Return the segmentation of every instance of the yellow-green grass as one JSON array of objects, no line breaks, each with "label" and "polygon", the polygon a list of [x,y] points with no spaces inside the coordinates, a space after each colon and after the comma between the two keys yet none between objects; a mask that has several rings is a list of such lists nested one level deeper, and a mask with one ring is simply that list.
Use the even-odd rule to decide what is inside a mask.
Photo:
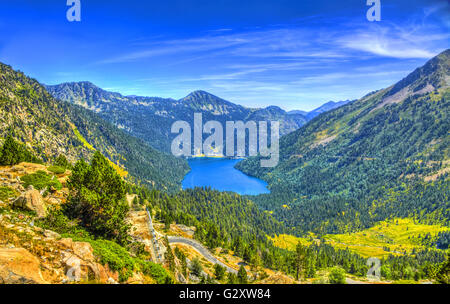
[{"label": "yellow-green grass", "polygon": [[[348,249],[364,257],[377,257],[382,258],[391,255],[402,255],[405,253],[411,253],[413,249],[420,250],[426,247],[422,241],[423,237],[429,234],[434,240],[438,233],[444,231],[450,231],[450,228],[439,225],[427,225],[418,223],[411,219],[407,218],[405,219],[396,219],[380,222],[373,227],[362,231],[346,234],[325,235],[323,238],[327,243],[338,249]],[[274,246],[284,249],[293,250],[299,242],[305,246],[312,244],[316,239],[313,233],[303,238],[285,234],[268,237],[273,242]],[[389,248],[389,250],[384,249]]]},{"label": "yellow-green grass", "polygon": [[121,177],[126,177],[128,174],[128,172],[120,166],[121,165],[116,164],[110,160],[108,159],[107,159],[110,164],[116,171]]},{"label": "yellow-green grass", "polygon": [[75,125],[71,124],[70,124],[74,132],[74,133],[78,139],[82,142],[85,147],[92,151],[95,151],[95,148],[90,144],[89,143],[81,134],[78,130]]},{"label": "yellow-green grass", "polygon": [[[448,227],[437,225],[427,225],[413,222],[415,220],[406,218],[407,219],[396,219],[388,221],[384,221],[379,223],[373,227],[359,232],[347,234],[327,235],[323,238],[336,248],[344,249],[347,248],[352,251],[359,254],[364,257],[384,257],[390,254],[401,255],[405,253],[409,253],[414,249],[422,249],[425,247],[422,242],[423,237],[429,234],[434,239],[439,232],[450,230]],[[390,248],[386,252],[385,248]]]},{"label": "yellow-green grass", "polygon": [[284,249],[291,250],[295,250],[296,246],[299,242],[303,245],[305,246],[309,246],[312,242],[313,240],[313,236],[305,238],[302,238],[291,235],[283,234],[279,234],[281,235],[276,235],[273,237],[267,237],[273,242],[274,246]]},{"label": "yellow-green grass", "polygon": [[[96,150],[81,134],[78,130],[75,125],[71,124],[72,130],[73,128],[74,133],[78,139],[82,142],[85,147],[92,151],[96,151]],[[107,159],[110,164],[116,171],[121,177],[126,177],[128,174],[128,172],[122,168],[119,164],[116,164],[107,158]]]}]

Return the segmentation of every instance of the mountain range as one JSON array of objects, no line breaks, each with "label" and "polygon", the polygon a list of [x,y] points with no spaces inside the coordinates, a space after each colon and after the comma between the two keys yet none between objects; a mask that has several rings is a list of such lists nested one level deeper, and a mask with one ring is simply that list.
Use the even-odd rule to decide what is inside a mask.
[{"label": "mountain range", "polygon": [[188,168],[186,161],[169,155],[171,138],[170,129],[172,123],[177,120],[193,121],[193,112],[201,112],[206,120],[218,120],[224,122],[230,120],[281,120],[281,135],[294,131],[307,122],[307,118],[300,114],[289,114],[280,108],[273,106],[262,109],[250,109],[227,101],[203,91],[196,91],[179,100],[150,97],[127,96],[103,90],[89,82],[67,83],[55,86],[45,86],[4,64],[0,64],[0,72],[2,76],[0,84],[0,136],[5,138],[7,134],[13,134],[16,139],[25,144],[46,162],[62,154],[72,162],[80,158],[89,159],[94,150],[98,150],[108,157],[122,174],[155,188],[170,190],[179,189],[181,181]]},{"label": "mountain range", "polygon": [[124,96],[119,93],[109,92],[100,88],[89,82],[74,82],[46,86],[47,89],[55,98],[82,106],[97,113],[106,120],[135,136],[142,139],[154,147],[162,151],[169,152],[172,139],[176,136],[169,133],[172,123],[179,120],[188,121],[192,126],[194,112],[202,113],[204,121],[215,120],[223,123],[227,121],[272,120],[280,121],[280,135],[285,135],[297,129],[319,114],[345,104],[347,102],[330,102],[309,113],[287,112],[276,106],[254,109],[235,104],[203,91],[196,91],[179,100],[168,98],[131,96]]},{"label": "mountain range", "polygon": [[305,117],[308,121],[323,113],[334,109],[344,105],[352,101],[348,100],[345,100],[347,101],[340,101],[336,102],[334,101],[330,101],[315,109],[309,112],[298,110],[293,110],[288,112],[288,114],[295,115],[301,115]]}]

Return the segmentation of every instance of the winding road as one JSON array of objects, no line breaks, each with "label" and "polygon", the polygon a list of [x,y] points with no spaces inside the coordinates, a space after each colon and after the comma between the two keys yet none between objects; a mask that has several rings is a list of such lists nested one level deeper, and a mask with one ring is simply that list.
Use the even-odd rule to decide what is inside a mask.
[{"label": "winding road", "polygon": [[191,247],[201,254],[205,259],[214,264],[218,264],[221,266],[226,268],[228,272],[233,272],[231,273],[237,274],[237,271],[218,260],[215,256],[211,254],[211,252],[200,243],[192,239],[182,237],[174,236],[168,236],[169,244],[181,244],[186,245]]},{"label": "winding road", "polygon": [[[169,244],[181,244],[186,245],[191,247],[198,252],[208,261],[214,264],[219,264],[220,266],[225,267],[227,271],[232,273],[237,274],[237,270],[232,268],[218,260],[209,250],[200,243],[192,239],[182,237],[174,236],[168,236]],[[152,247],[157,258],[157,262],[162,260],[161,254],[159,250],[159,246],[157,244],[156,237],[157,233],[153,226],[152,218],[148,209],[146,209],[148,218],[148,223],[149,229],[153,237]]]}]

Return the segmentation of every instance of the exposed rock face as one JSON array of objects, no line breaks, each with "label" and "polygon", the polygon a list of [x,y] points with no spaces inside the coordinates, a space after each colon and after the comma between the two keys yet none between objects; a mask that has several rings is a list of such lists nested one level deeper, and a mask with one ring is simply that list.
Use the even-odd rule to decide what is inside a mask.
[{"label": "exposed rock face", "polygon": [[146,211],[131,211],[128,213],[127,222],[131,224],[130,235],[136,240],[143,243],[146,251],[150,252],[153,261],[157,261],[156,253],[154,248],[153,237],[149,227],[148,219]]},{"label": "exposed rock face", "polygon": [[145,279],[143,275],[140,273],[133,273],[133,276],[131,277],[127,280],[127,284],[143,284],[145,283]]},{"label": "exposed rock face", "polygon": [[41,272],[39,259],[24,248],[14,248],[0,247],[0,284],[44,284],[49,283],[44,280]]},{"label": "exposed rock face", "polygon": [[89,243],[85,242],[74,242],[72,246],[74,253],[75,254],[81,258],[86,261],[93,262],[94,260],[93,249],[91,245]]},{"label": "exposed rock face", "polygon": [[0,214],[0,284],[39,284],[48,283],[55,284],[81,282],[111,283],[119,280],[118,273],[110,270],[108,266],[100,264],[90,243],[74,241],[70,238],[63,238],[56,232],[31,225],[29,221],[34,217],[27,215],[21,215],[13,216],[9,214]]},{"label": "exposed rock face", "polygon": [[95,259],[92,246],[86,242],[74,242],[69,238],[64,238],[59,240],[59,244],[67,250],[62,252],[63,256],[62,260],[66,270],[66,275],[69,281],[95,281],[104,283],[108,283],[111,278],[114,282],[118,280],[118,274],[111,271],[108,268],[101,265],[96,262]]},{"label": "exposed rock face", "polygon": [[32,211],[35,211],[38,217],[45,217],[47,214],[47,209],[43,199],[39,191],[30,186],[29,190],[26,191],[13,202],[13,206],[25,209]]},{"label": "exposed rock face", "polygon": [[296,282],[294,279],[284,274],[277,272],[262,280],[261,283],[262,284],[295,284]]}]

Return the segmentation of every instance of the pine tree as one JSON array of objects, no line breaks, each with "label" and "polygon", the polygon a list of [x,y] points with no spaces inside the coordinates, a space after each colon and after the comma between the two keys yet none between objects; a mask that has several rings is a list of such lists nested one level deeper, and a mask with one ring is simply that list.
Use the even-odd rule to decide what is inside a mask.
[{"label": "pine tree", "polygon": [[122,244],[126,243],[128,239],[128,235],[129,225],[124,221],[129,209],[128,205],[125,200],[126,191],[124,182],[107,160],[101,153],[96,152],[92,158],[91,163],[88,164],[82,160],[78,161],[73,169],[72,174],[68,182],[70,193],[68,203],[64,205],[65,211],[69,217],[79,219],[82,226],[95,235],[117,241]]},{"label": "pine tree", "polygon": [[448,257],[446,262],[442,265],[436,277],[438,282],[442,284],[449,284],[450,282],[450,257]]},{"label": "pine tree", "polygon": [[170,271],[174,272],[175,270],[175,258],[169,243],[167,236],[165,236],[164,241],[165,245],[167,249],[165,253],[165,258],[166,264]]},{"label": "pine tree", "polygon": [[203,271],[202,267],[198,258],[194,258],[191,263],[191,271],[195,276],[200,277]]},{"label": "pine tree", "polygon": [[0,165],[6,165],[10,166],[15,165],[21,162],[33,162],[40,163],[41,161],[34,156],[31,152],[27,150],[26,146],[17,142],[11,135],[8,135],[3,145],[0,149]]},{"label": "pine tree", "polygon": [[296,280],[299,280],[300,276],[303,272],[305,269],[307,251],[306,247],[302,246],[303,245],[299,242],[297,243],[295,254],[295,265],[294,265],[296,273]]},{"label": "pine tree", "polygon": [[239,269],[237,277],[238,279],[239,284],[247,284],[248,282],[247,272],[246,271],[243,265],[241,265]]},{"label": "pine tree", "polygon": [[214,271],[215,277],[216,279],[220,281],[221,280],[225,277],[226,271],[226,269],[220,265],[219,264],[215,264],[214,268],[215,272]]},{"label": "pine tree", "polygon": [[54,165],[61,167],[65,169],[72,169],[72,164],[70,164],[70,163],[65,156],[66,155],[60,154],[56,159],[54,163]]}]

